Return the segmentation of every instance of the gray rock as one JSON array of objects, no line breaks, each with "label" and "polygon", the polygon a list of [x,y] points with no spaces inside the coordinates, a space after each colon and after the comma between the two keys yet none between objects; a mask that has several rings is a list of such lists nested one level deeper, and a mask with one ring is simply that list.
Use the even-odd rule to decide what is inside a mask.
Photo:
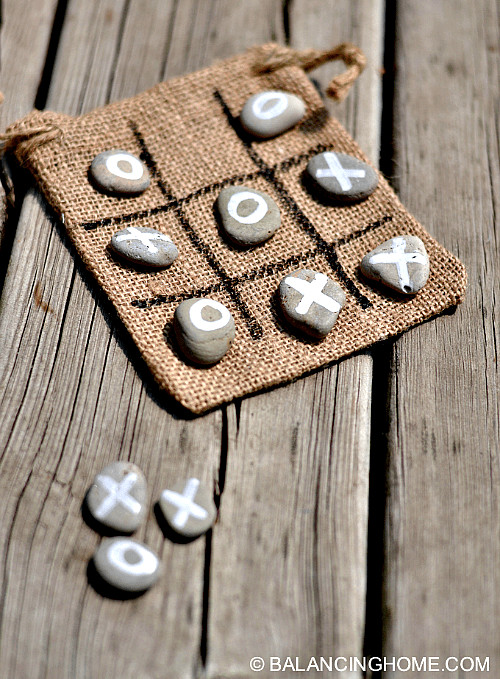
[{"label": "gray rock", "polygon": [[232,241],[240,245],[251,246],[268,240],[280,226],[281,218],[279,209],[273,199],[264,192],[242,186],[228,186],[221,191],[216,202],[216,206],[219,213],[223,230]]},{"label": "gray rock", "polygon": [[250,97],[244,105],[240,115],[240,121],[243,128],[255,137],[264,139],[276,136],[296,125],[303,117],[305,113],[305,105],[301,98],[293,94],[281,91],[264,91]]},{"label": "gray rock", "polygon": [[138,592],[148,589],[157,581],[161,571],[161,565],[157,555],[151,549],[139,542],[127,537],[116,537],[104,539],[96,551],[93,558],[95,567],[100,576],[110,585],[127,592]]},{"label": "gray rock", "polygon": [[136,263],[146,266],[159,268],[168,266],[178,257],[178,249],[168,236],[153,228],[147,227],[130,226],[114,234],[111,240],[111,247],[116,253],[130,261]]},{"label": "gray rock", "polygon": [[111,150],[98,154],[94,159],[90,167],[90,175],[97,188],[104,192],[120,196],[133,196],[144,192],[150,185],[150,177],[148,169],[140,159],[126,151],[120,150]]},{"label": "gray rock", "polygon": [[235,327],[233,317],[227,308],[219,302],[206,298],[192,298],[182,302],[177,308],[174,315],[174,329],[179,344],[184,354],[194,362],[207,365],[215,363],[221,359],[227,352],[235,336]]},{"label": "gray rock", "polygon": [[217,513],[212,495],[200,482],[197,478],[191,478],[184,482],[178,483],[162,492],[159,502],[160,507],[170,527],[180,535],[191,538],[198,536],[206,532],[213,525]]},{"label": "gray rock", "polygon": [[347,203],[358,201],[367,198],[376,188],[378,184],[378,175],[376,171],[365,163],[352,156],[331,151],[327,151],[314,156],[309,162],[306,170],[312,185],[319,195],[330,200]]},{"label": "gray rock", "polygon": [[345,294],[340,286],[324,274],[312,270],[302,269],[293,272],[284,277],[280,283],[279,290],[279,295],[283,313],[290,323],[299,329],[316,338],[324,338],[332,328],[346,300]]},{"label": "gray rock", "polygon": [[382,243],[364,257],[360,266],[362,273],[369,278],[381,282],[387,286],[403,294],[410,295],[417,293],[426,283],[429,275],[429,259],[424,244],[417,236],[403,235],[391,239]]},{"label": "gray rock", "polygon": [[95,478],[86,498],[88,508],[92,516],[101,523],[117,531],[127,533],[135,531],[141,524],[146,514],[147,508],[147,489],[146,480],[141,470],[133,463],[121,461],[117,461],[105,467]]}]

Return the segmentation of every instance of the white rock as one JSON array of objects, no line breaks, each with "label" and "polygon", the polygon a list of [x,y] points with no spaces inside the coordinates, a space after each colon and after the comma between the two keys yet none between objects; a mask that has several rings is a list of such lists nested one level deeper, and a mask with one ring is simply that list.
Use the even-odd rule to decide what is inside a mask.
[{"label": "white rock", "polygon": [[135,531],[141,524],[146,514],[147,508],[147,489],[146,480],[141,470],[133,463],[122,461],[117,461],[105,467],[95,478],[86,498],[88,508],[92,516],[101,523],[117,531],[126,533]]},{"label": "white rock", "polygon": [[216,518],[216,509],[212,495],[200,482],[197,478],[190,478],[185,482],[176,484],[162,492],[159,502],[160,507],[170,527],[180,535],[191,538],[201,535],[210,529]]}]

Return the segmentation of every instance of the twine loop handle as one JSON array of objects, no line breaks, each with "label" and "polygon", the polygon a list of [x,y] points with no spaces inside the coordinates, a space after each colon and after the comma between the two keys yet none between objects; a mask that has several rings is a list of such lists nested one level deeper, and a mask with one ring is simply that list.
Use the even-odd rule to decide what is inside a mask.
[{"label": "twine loop handle", "polygon": [[308,72],[330,61],[342,60],[347,67],[345,71],[332,79],[325,92],[336,101],[343,101],[352,85],[364,69],[367,61],[365,56],[360,48],[350,43],[343,43],[329,50],[319,50],[315,49],[299,50],[273,44],[270,51],[268,46],[263,60],[255,65],[255,72],[259,74],[268,73],[286,66],[298,66]]},{"label": "twine loop handle", "polygon": [[[50,120],[50,113],[33,110],[30,114],[9,126],[4,133],[0,134],[0,154],[1,156],[14,151],[20,163],[23,165],[31,153],[44,144],[59,138],[63,136],[63,131],[59,126]],[[3,101],[3,95],[0,91],[0,106]]]}]

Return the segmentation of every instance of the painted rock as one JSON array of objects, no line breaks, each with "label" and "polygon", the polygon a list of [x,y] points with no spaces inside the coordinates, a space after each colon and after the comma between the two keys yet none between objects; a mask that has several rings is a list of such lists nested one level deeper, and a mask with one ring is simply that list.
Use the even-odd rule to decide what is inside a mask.
[{"label": "painted rock", "polygon": [[324,338],[332,328],[336,321],[340,311],[345,304],[346,298],[342,288],[335,282],[322,273],[306,269],[300,269],[284,277],[280,283],[279,294],[282,309],[285,316],[290,323],[311,336],[318,338]]},{"label": "painted rock", "polygon": [[178,251],[176,246],[168,236],[150,227],[142,227],[130,226],[114,234],[111,240],[111,247],[116,253],[130,261],[141,265],[160,268],[169,266],[178,256]]},{"label": "painted rock", "polygon": [[312,185],[319,195],[334,201],[348,203],[358,201],[366,198],[374,191],[378,184],[378,175],[376,171],[365,163],[352,156],[335,152],[328,151],[316,155],[309,161],[306,171]]},{"label": "painted rock", "polygon": [[94,554],[93,559],[95,567],[100,576],[109,584],[114,587],[129,592],[138,592],[148,589],[157,581],[161,571],[161,566],[158,556],[149,548],[140,542],[127,537],[115,537],[104,539]]},{"label": "painted rock", "polygon": [[111,150],[98,154],[94,159],[90,167],[90,175],[93,182],[98,189],[104,192],[119,196],[133,196],[144,192],[150,185],[150,177],[148,169],[139,158],[123,150]]},{"label": "painted rock", "polygon": [[229,239],[240,245],[251,246],[268,240],[280,226],[281,218],[279,209],[273,199],[265,193],[242,186],[228,186],[222,190],[217,199],[216,206],[219,213],[222,227]]},{"label": "painted rock", "polygon": [[220,302],[206,298],[192,298],[182,302],[177,308],[174,315],[174,329],[179,344],[183,352],[188,358],[197,363],[209,365],[217,362],[226,354],[235,336],[235,327],[233,318],[229,310]]},{"label": "painted rock", "polygon": [[129,462],[117,461],[105,467],[95,478],[86,498],[88,508],[92,516],[101,523],[117,531],[126,533],[135,531],[141,524],[146,514],[147,508],[147,489],[146,480],[141,470],[135,465]]},{"label": "painted rock", "polygon": [[257,138],[265,139],[279,135],[297,124],[303,117],[305,113],[305,105],[302,99],[296,95],[281,91],[264,91],[250,97],[244,105],[240,115],[240,121],[243,128]]},{"label": "painted rock", "polygon": [[213,524],[217,513],[212,494],[203,486],[197,478],[191,478],[184,482],[176,484],[170,489],[162,491],[159,503],[161,509],[169,526],[179,534],[186,537],[196,537],[208,531]]},{"label": "painted rock", "polygon": [[360,266],[362,273],[369,278],[381,282],[387,286],[403,294],[410,295],[417,293],[427,282],[429,274],[429,259],[423,242],[417,236],[406,235],[396,237],[382,243],[364,257]]}]

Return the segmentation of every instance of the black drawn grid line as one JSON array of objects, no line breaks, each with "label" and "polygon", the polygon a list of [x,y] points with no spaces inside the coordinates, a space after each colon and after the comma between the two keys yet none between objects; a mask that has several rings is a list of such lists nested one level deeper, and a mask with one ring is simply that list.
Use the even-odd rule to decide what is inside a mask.
[{"label": "black drawn grid line", "polygon": [[[252,140],[242,128],[239,119],[233,115],[219,92],[215,90],[214,95],[230,125],[257,169],[253,172],[232,176],[202,187],[182,198],[177,198],[163,179],[157,164],[136,124],[131,120],[129,124],[140,150],[140,158],[147,166],[166,201],[162,205],[136,212],[84,223],[81,227],[89,231],[104,226],[130,223],[164,212],[173,212],[195,249],[200,253],[219,279],[217,283],[204,287],[190,290],[174,295],[158,295],[149,299],[135,299],[131,301],[132,306],[143,309],[184,300],[193,297],[204,296],[223,290],[228,294],[238,309],[252,338],[258,341],[263,335],[263,329],[242,298],[237,286],[247,281],[256,280],[305,264],[319,255],[323,255],[331,268],[363,310],[370,308],[373,304],[358,288],[340,263],[336,248],[392,220],[392,216],[388,215],[348,235],[329,242],[324,239],[300,208],[277,176],[277,172],[289,169],[328,149],[327,145],[321,144],[271,166],[266,164],[253,147]],[[228,185],[247,181],[261,176],[273,186],[280,200],[294,220],[312,241],[313,246],[310,250],[281,260],[275,261],[237,276],[230,275],[224,268],[212,250],[197,233],[189,221],[183,207],[197,198],[221,189]]]}]

